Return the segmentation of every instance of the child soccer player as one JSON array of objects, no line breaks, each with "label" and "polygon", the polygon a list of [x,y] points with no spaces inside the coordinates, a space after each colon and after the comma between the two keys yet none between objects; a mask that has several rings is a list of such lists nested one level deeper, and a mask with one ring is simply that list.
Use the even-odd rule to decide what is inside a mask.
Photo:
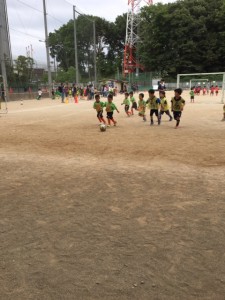
[{"label": "child soccer player", "polygon": [[194,96],[195,94],[193,89],[192,87],[189,94],[190,96],[190,102],[193,103],[194,103]]},{"label": "child soccer player", "polygon": [[160,115],[160,120],[161,122],[161,117],[164,113],[170,117],[169,121],[173,121],[171,120],[173,119],[170,113],[169,108],[168,102],[166,98],[166,94],[165,91],[161,90],[159,93],[160,101],[160,112],[159,117]]},{"label": "child soccer player", "polygon": [[55,98],[55,90],[56,89],[52,88],[52,93],[51,91],[52,95],[52,100],[56,99]]},{"label": "child soccer player", "polygon": [[210,87],[210,96],[213,96],[214,95],[214,91],[215,89],[213,85]]},{"label": "child soccer player", "polygon": [[38,91],[38,95],[37,100],[40,100],[42,96],[42,91],[39,87]]},{"label": "child soccer player", "polygon": [[103,108],[105,105],[105,103],[100,101],[100,97],[97,93],[95,96],[95,101],[93,105],[93,107],[97,112],[97,117],[100,123],[101,126],[102,122],[105,124],[106,124],[106,123],[103,117]]},{"label": "child soccer player", "polygon": [[126,113],[129,118],[131,113],[129,112],[130,102],[129,97],[128,99],[129,95],[126,91],[125,95],[125,99],[124,100],[122,104],[121,102],[121,105],[125,105],[125,113]]},{"label": "child soccer player", "polygon": [[175,95],[171,100],[171,106],[172,104],[171,110],[173,111],[174,119],[176,120],[176,124],[175,128],[177,129],[179,125],[180,121],[180,120],[185,103],[185,100],[181,97],[182,91],[182,89],[180,88],[178,88],[174,90]]},{"label": "child soccer player", "polygon": [[218,96],[219,90],[219,88],[216,84],[215,91],[216,96]]},{"label": "child soccer player", "polygon": [[154,125],[153,119],[153,115],[155,114],[157,118],[158,122],[158,125],[160,125],[160,120],[159,111],[158,111],[159,109],[160,99],[157,99],[155,95],[154,96],[155,90],[153,89],[151,89],[147,92],[149,93],[149,97],[147,101],[146,100],[146,104],[149,104],[150,112],[150,118],[151,120],[150,125]]},{"label": "child soccer player", "polygon": [[131,114],[134,115],[134,109],[137,110],[137,103],[133,95],[133,91],[132,90],[129,94],[130,96],[130,100],[132,105],[131,108]]},{"label": "child soccer player", "polygon": [[108,126],[107,124],[108,128],[111,124],[111,120],[113,123],[115,127],[117,123],[114,119],[113,116],[114,109],[115,110],[119,113],[119,111],[114,103],[112,103],[113,97],[114,96],[110,93],[109,92],[107,99],[108,97],[108,102],[105,103],[106,110],[107,114]]},{"label": "child soccer player", "polygon": [[223,119],[220,121],[225,121],[225,103],[223,106]]},{"label": "child soccer player", "polygon": [[207,92],[206,86],[204,86],[203,91],[203,96],[205,96]]},{"label": "child soccer player", "polygon": [[138,115],[143,118],[143,121],[146,122],[146,117],[145,113],[146,107],[146,102],[144,100],[144,94],[142,93],[139,94],[139,98],[138,107],[139,113]]}]

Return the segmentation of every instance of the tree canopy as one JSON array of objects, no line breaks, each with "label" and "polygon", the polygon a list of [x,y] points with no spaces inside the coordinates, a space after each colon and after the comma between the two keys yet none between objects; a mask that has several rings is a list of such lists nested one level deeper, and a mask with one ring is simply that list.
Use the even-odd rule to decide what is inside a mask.
[{"label": "tree canopy", "polygon": [[[115,73],[116,69],[121,65],[124,41],[124,34],[126,26],[126,15],[118,17],[114,23],[95,16],[80,15],[77,19],[76,23],[77,25],[77,38],[78,52],[79,72],[82,78],[93,78],[94,70],[94,49],[93,26],[93,21],[95,21],[96,31],[96,41],[97,63],[98,76],[109,76]],[[49,34],[49,43],[51,51],[50,52],[52,57],[56,57],[57,62],[59,62],[59,67],[67,71],[69,67],[75,65],[74,42],[74,24],[72,19],[69,22],[54,32]]]},{"label": "tree canopy", "polygon": [[162,5],[163,4],[159,4],[144,8],[142,11],[141,34],[140,56],[142,61],[146,68],[154,71],[158,71],[172,76],[178,73],[203,72],[213,72],[224,71],[225,67],[225,9],[225,2],[222,0],[184,0]]},{"label": "tree canopy", "polygon": [[[174,76],[178,73],[211,72],[215,72],[224,71],[225,67],[225,4],[224,0],[179,0],[176,2],[165,4],[158,3],[158,4],[144,7],[141,12],[141,20],[139,28],[140,41],[139,48],[139,57],[141,64],[145,66],[145,70],[150,71],[157,72],[163,75]],[[126,14],[116,17],[115,22],[110,22],[102,18],[94,16],[80,15],[77,19],[77,34],[78,50],[79,72],[82,78],[93,78],[94,68],[93,61],[94,63],[93,52],[94,48],[93,33],[93,22],[95,19],[96,25],[97,67],[98,77],[106,77],[113,76],[118,70],[122,72],[122,66],[123,54],[126,30]],[[70,21],[54,32],[49,34],[49,41],[52,57],[56,57],[60,68],[66,71],[72,66],[75,67],[74,40],[74,29],[73,20]]]}]

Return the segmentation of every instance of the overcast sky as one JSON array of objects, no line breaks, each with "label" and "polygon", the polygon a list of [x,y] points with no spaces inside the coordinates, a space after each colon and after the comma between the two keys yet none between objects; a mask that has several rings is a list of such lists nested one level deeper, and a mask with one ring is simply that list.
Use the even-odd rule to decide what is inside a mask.
[{"label": "overcast sky", "polygon": [[[33,51],[33,57],[37,64],[37,66],[43,66],[46,61],[46,55],[45,44],[39,40],[45,41],[43,9],[43,0],[7,0],[7,5],[11,43],[13,59],[20,55],[26,56],[27,51],[31,49],[31,44]],[[73,5],[76,5],[77,9],[83,13],[103,17],[107,20],[114,21],[117,16],[127,12],[128,8],[128,0],[51,0],[46,0],[47,11],[48,15],[48,32],[53,32],[71,19],[73,18]],[[172,0],[163,0],[159,1],[153,0],[155,4],[157,2],[166,3],[174,1]]]}]

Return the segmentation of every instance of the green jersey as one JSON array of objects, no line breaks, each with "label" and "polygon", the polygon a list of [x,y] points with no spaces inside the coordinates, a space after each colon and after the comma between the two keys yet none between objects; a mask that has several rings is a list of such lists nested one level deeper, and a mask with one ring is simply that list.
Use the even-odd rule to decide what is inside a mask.
[{"label": "green jersey", "polygon": [[172,109],[174,112],[178,112],[182,111],[185,104],[185,100],[181,97],[180,96],[177,100],[174,96],[171,100],[172,105]]},{"label": "green jersey", "polygon": [[145,112],[146,104],[147,103],[143,100],[139,100],[138,105],[139,112],[142,113],[140,112]]},{"label": "green jersey", "polygon": [[135,99],[133,95],[131,98],[130,96],[130,100],[132,104],[137,101]]},{"label": "green jersey", "polygon": [[106,110],[106,112],[114,112],[112,111],[117,110],[117,108],[115,104],[113,103],[106,102],[105,104]]},{"label": "green jersey", "polygon": [[124,99],[122,104],[124,104],[129,106],[130,105],[130,101],[129,98],[126,98]]},{"label": "green jersey", "polygon": [[105,106],[105,103],[103,102],[96,102],[98,101],[94,102],[93,108],[96,109],[97,112],[102,111],[104,106]]},{"label": "green jersey", "polygon": [[195,96],[194,95],[194,91],[192,89],[189,94],[190,94],[191,97]]}]

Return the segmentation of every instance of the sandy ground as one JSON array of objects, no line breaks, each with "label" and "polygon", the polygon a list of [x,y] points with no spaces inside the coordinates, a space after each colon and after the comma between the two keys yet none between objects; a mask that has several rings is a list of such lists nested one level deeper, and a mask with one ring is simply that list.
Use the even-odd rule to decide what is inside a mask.
[{"label": "sandy ground", "polygon": [[[59,100],[24,101],[22,106],[19,102],[9,102],[9,114],[0,116],[0,157],[1,161],[0,174],[0,299],[8,300],[49,299],[101,299],[105,300],[124,299],[130,300],[155,299],[208,299],[219,300],[225,299],[225,165],[224,140],[225,122],[221,122],[222,110],[221,98],[197,96],[195,104],[190,104],[188,93],[183,93],[187,103],[182,117],[180,129],[174,130],[175,121],[169,122],[167,116],[163,116],[161,126],[149,127],[149,119],[145,124],[137,115],[127,118],[121,105],[122,97],[114,98],[121,114],[114,113],[119,126],[110,128],[105,132],[100,132],[92,101],[81,101],[77,104],[61,104]],[[169,99],[173,93],[168,93]]]}]

